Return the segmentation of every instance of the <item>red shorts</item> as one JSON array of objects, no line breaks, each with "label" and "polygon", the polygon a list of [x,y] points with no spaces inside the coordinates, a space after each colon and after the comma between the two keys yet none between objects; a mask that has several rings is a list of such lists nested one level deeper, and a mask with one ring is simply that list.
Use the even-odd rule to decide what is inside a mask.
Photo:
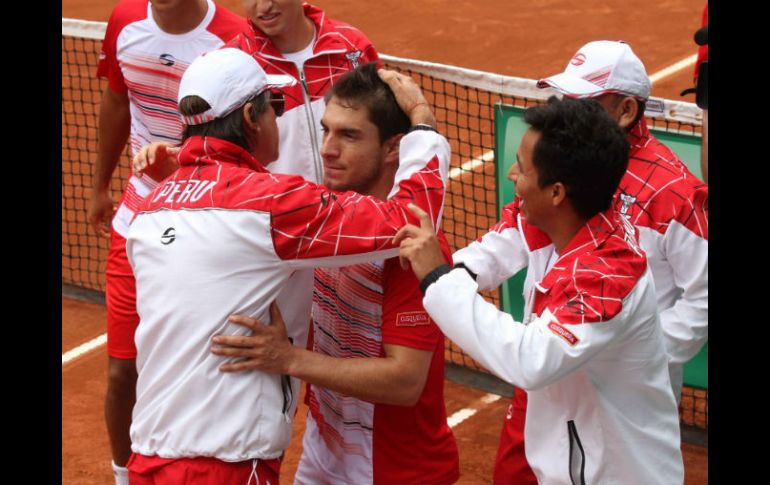
[{"label": "red shorts", "polygon": [[134,338],[135,332],[139,322],[139,317],[136,311],[136,298],[135,279],[126,254],[126,240],[111,228],[111,242],[107,259],[106,276],[107,335],[107,349],[109,357],[125,359],[135,359],[137,354]]},{"label": "red shorts", "polygon": [[280,459],[264,460],[250,460],[239,462],[225,462],[214,458],[206,457],[171,459],[166,459],[155,456],[146,456],[132,453],[127,464],[130,485],[182,485],[186,484],[203,485],[279,485]]}]

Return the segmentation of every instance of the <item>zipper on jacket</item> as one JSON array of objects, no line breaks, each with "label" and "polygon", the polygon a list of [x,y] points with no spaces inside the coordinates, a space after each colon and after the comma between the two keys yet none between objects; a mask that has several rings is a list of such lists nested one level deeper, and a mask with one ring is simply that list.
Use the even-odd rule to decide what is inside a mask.
[{"label": "zipper on jacket", "polygon": [[569,472],[572,485],[585,485],[585,453],[577,432],[574,421],[573,419],[567,422],[569,438]]},{"label": "zipper on jacket", "polygon": [[286,375],[281,375],[281,381],[283,396],[283,413],[288,416],[290,410],[292,405],[293,399],[293,393],[291,384],[291,380],[290,376]]},{"label": "zipper on jacket", "polygon": [[[281,383],[283,398],[283,413],[288,421],[291,419],[289,412],[291,409],[293,402],[293,392],[291,382],[291,377],[288,375],[281,375]],[[289,340],[293,346],[294,341],[293,337],[289,337]]]},{"label": "zipper on jacket", "polygon": [[306,117],[310,132],[310,134],[316,178],[315,182],[320,185],[323,181],[323,171],[320,156],[320,148],[318,145],[317,132],[313,115],[308,85],[307,86],[304,70],[304,62],[303,67],[299,69],[300,81],[303,93]]}]

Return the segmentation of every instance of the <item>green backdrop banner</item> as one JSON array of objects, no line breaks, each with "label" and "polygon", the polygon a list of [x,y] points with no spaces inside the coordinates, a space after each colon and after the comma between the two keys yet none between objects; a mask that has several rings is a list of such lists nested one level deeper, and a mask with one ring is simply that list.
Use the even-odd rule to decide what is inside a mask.
[{"label": "green backdrop banner", "polygon": [[[500,217],[502,206],[513,200],[515,193],[514,184],[506,178],[510,167],[515,161],[519,143],[528,126],[523,120],[523,114],[526,109],[507,105],[499,104],[495,111],[495,149],[498,217]],[[700,163],[701,137],[696,135],[675,133],[652,129],[655,136],[674,151],[697,177],[702,177]],[[504,283],[501,289],[502,310],[509,312],[517,321],[522,321],[524,304],[522,294],[523,284],[526,273],[525,269]],[[708,389],[708,343],[684,368],[684,385]]]}]

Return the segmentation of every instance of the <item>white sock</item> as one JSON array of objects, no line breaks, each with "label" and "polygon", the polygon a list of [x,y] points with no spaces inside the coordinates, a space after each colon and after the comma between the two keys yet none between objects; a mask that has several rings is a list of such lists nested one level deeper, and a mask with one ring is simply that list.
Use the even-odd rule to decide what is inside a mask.
[{"label": "white sock", "polygon": [[126,467],[121,467],[116,465],[114,461],[111,463],[116,485],[129,485],[128,470]]}]

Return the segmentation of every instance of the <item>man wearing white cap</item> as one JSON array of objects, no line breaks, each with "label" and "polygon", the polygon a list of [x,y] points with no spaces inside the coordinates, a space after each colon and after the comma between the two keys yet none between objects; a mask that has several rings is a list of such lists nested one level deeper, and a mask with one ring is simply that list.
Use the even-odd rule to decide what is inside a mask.
[{"label": "man wearing white cap", "polygon": [[93,164],[92,189],[87,211],[88,221],[97,233],[108,238],[110,247],[106,262],[105,285],[108,368],[104,408],[105,422],[109,437],[116,485],[128,485],[128,473],[125,466],[131,452],[129,433],[136,381],[134,333],[139,320],[135,308],[134,282],[125,252],[125,239],[130,221],[141,200],[158,183],[150,177],[138,178],[132,174],[124,188],[120,203],[115,205],[110,194],[111,180],[129,140],[133,154],[144,144],[159,140],[172,143],[181,141],[182,123],[176,110],[176,97],[181,74],[198,55],[221,46],[242,31],[249,27],[243,18],[210,0],[121,0],[111,12],[100,54],[97,75],[108,80],[101,101],[98,131],[98,152]]},{"label": "man wearing white cap", "polygon": [[538,81],[539,88],[552,87],[566,96],[593,99],[599,102],[628,134],[631,145],[629,164],[615,197],[615,208],[637,228],[640,243],[647,255],[654,279],[662,329],[669,359],[669,370],[673,390],[678,402],[681,396],[684,363],[696,355],[708,338],[708,186],[694,176],[674,153],[651,134],[644,118],[645,104],[650,95],[651,85],[643,64],[626,43],[611,41],[593,41],[581,47],[569,62],[564,72]]},{"label": "man wearing white cap", "polygon": [[[411,200],[431,212],[434,222],[440,213],[450,150],[446,139],[432,130],[417,130],[403,136],[392,198],[384,201],[350,192],[337,193],[296,176],[268,173],[263,166],[278,157],[278,130],[275,119],[283,110],[282,99],[271,90],[294,82],[285,76],[268,76],[252,57],[237,49],[221,49],[197,58],[185,73],[179,88],[179,109],[187,125],[179,155],[180,168],[146,198],[130,228],[127,250],[137,283],[137,309],[142,321],[136,333],[138,382],[131,434],[133,455],[128,465],[132,484],[190,483],[207,484],[277,483],[281,456],[289,443],[299,384],[287,376],[255,372],[231,374],[217,370],[228,360],[208,352],[214,334],[246,334],[248,330],[228,322],[228,317],[236,312],[269,322],[268,308],[295,269],[329,265],[339,266],[391,257],[398,253],[392,242],[393,235],[410,217],[402,207]],[[414,81],[394,72],[382,72],[381,77],[390,85],[411,123],[435,125],[435,119]],[[287,333],[299,347],[305,345],[307,322],[287,322]]]}]

